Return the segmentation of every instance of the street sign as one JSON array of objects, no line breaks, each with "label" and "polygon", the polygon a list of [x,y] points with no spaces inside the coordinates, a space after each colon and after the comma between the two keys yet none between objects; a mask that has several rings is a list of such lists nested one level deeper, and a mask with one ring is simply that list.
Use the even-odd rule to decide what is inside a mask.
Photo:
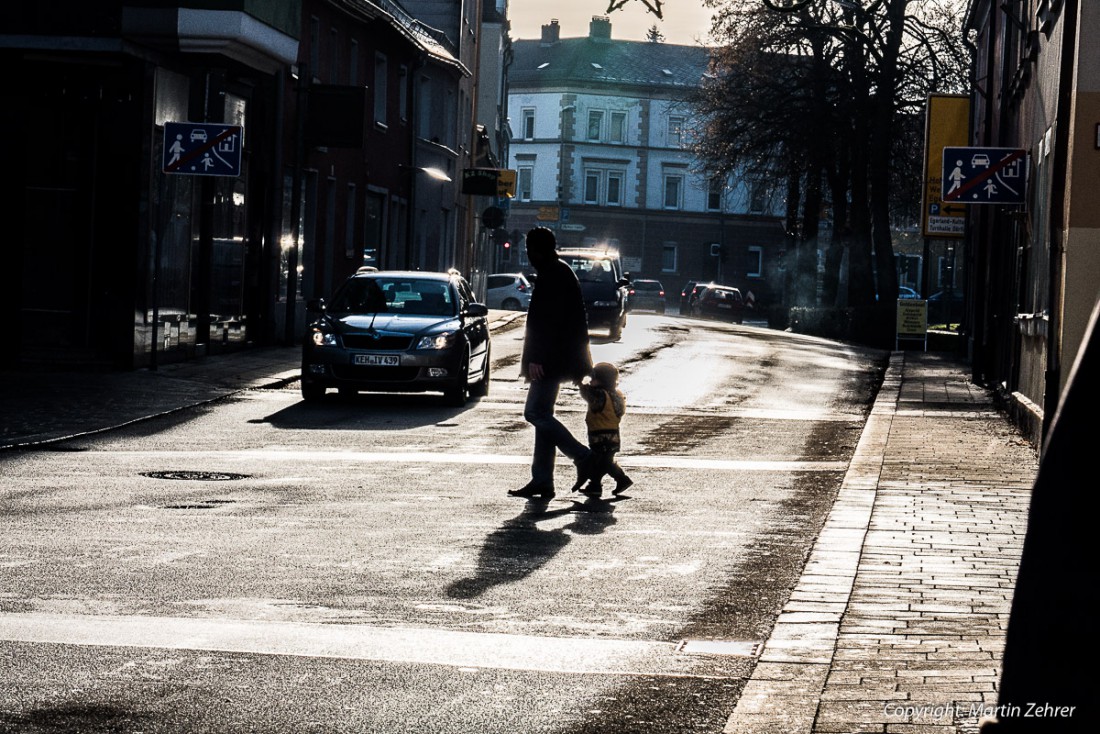
[{"label": "street sign", "polygon": [[587,228],[583,224],[571,223],[563,223],[560,227],[562,231],[574,231],[578,232],[583,231]]},{"label": "street sign", "polygon": [[553,206],[540,206],[536,215],[536,221],[558,221],[560,212],[559,207]]},{"label": "street sign", "polygon": [[218,176],[229,176],[236,177],[240,175],[243,143],[243,128],[239,125],[181,122],[165,122],[162,171],[171,174]]},{"label": "street sign", "polygon": [[941,200],[942,178],[942,151],[944,147],[965,145],[968,141],[969,119],[969,97],[960,95],[930,95],[927,104],[925,137],[924,196],[922,215],[922,235],[929,238],[961,238],[965,233],[966,207],[959,204],[944,205]]},{"label": "street sign", "polygon": [[896,343],[903,339],[924,341],[927,350],[927,301],[918,299],[899,299],[897,303],[896,322]]},{"label": "street sign", "polygon": [[967,204],[1021,204],[1025,202],[1027,187],[1027,158],[1025,150],[1009,148],[945,147],[943,152],[942,202],[955,202]]},{"label": "street sign", "polygon": [[515,197],[517,172],[512,169],[498,169],[496,196],[501,199],[510,199]]}]

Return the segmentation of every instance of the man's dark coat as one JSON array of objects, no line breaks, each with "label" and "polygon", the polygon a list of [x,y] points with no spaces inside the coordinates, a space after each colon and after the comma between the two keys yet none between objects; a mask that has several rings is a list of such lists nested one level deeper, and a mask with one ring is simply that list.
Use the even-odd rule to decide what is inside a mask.
[{"label": "man's dark coat", "polygon": [[586,311],[580,285],[573,270],[555,255],[552,261],[537,269],[538,275],[527,315],[525,338],[521,363],[521,375],[527,378],[529,364],[542,364],[547,378],[560,382],[580,380],[591,371],[592,365],[589,343]]}]

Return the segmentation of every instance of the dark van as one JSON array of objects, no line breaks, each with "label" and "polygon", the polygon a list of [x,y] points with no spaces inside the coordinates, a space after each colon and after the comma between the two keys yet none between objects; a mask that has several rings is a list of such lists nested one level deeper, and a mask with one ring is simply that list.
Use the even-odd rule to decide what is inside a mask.
[{"label": "dark van", "polygon": [[574,270],[580,283],[585,302],[590,330],[607,328],[610,339],[618,339],[626,322],[626,307],[630,282],[627,274],[623,272],[621,260],[617,251],[600,248],[564,248],[558,250],[558,256]]}]

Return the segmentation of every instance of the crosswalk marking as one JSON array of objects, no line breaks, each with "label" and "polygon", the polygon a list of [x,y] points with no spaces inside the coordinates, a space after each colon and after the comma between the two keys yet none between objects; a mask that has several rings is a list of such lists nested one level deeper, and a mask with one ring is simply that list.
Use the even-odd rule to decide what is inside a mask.
[{"label": "crosswalk marking", "polygon": [[0,640],[12,642],[213,651],[233,653],[296,656],[452,666],[460,668],[484,668],[582,674],[724,678],[729,675],[710,674],[708,661],[679,652],[677,643],[615,639],[572,638],[473,632],[425,628],[213,618],[0,613]]},{"label": "crosswalk marking", "polygon": [[[464,452],[458,453],[396,451],[388,452],[371,452],[330,450],[263,449],[247,450],[205,451],[89,451],[84,456],[139,457],[167,461],[183,461],[188,457],[200,456],[209,459],[221,459],[228,462],[252,461],[387,463],[505,465],[528,465],[531,460],[530,455],[511,455]],[[727,460],[714,458],[659,455],[633,455],[616,458],[619,464],[626,467],[753,472],[842,472],[847,470],[848,464],[842,461],[750,460]]]}]

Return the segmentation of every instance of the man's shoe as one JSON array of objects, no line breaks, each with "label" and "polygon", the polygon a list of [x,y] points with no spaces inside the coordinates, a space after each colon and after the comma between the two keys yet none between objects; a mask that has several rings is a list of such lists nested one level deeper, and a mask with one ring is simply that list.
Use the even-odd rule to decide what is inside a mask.
[{"label": "man's shoe", "polygon": [[555,496],[555,492],[552,485],[531,482],[519,489],[507,491],[510,496],[527,498],[529,499],[537,497],[548,500]]},{"label": "man's shoe", "polygon": [[624,477],[623,479],[617,481],[615,487],[612,491],[612,495],[619,495],[626,491],[629,487],[633,485],[633,481],[628,477]]}]

